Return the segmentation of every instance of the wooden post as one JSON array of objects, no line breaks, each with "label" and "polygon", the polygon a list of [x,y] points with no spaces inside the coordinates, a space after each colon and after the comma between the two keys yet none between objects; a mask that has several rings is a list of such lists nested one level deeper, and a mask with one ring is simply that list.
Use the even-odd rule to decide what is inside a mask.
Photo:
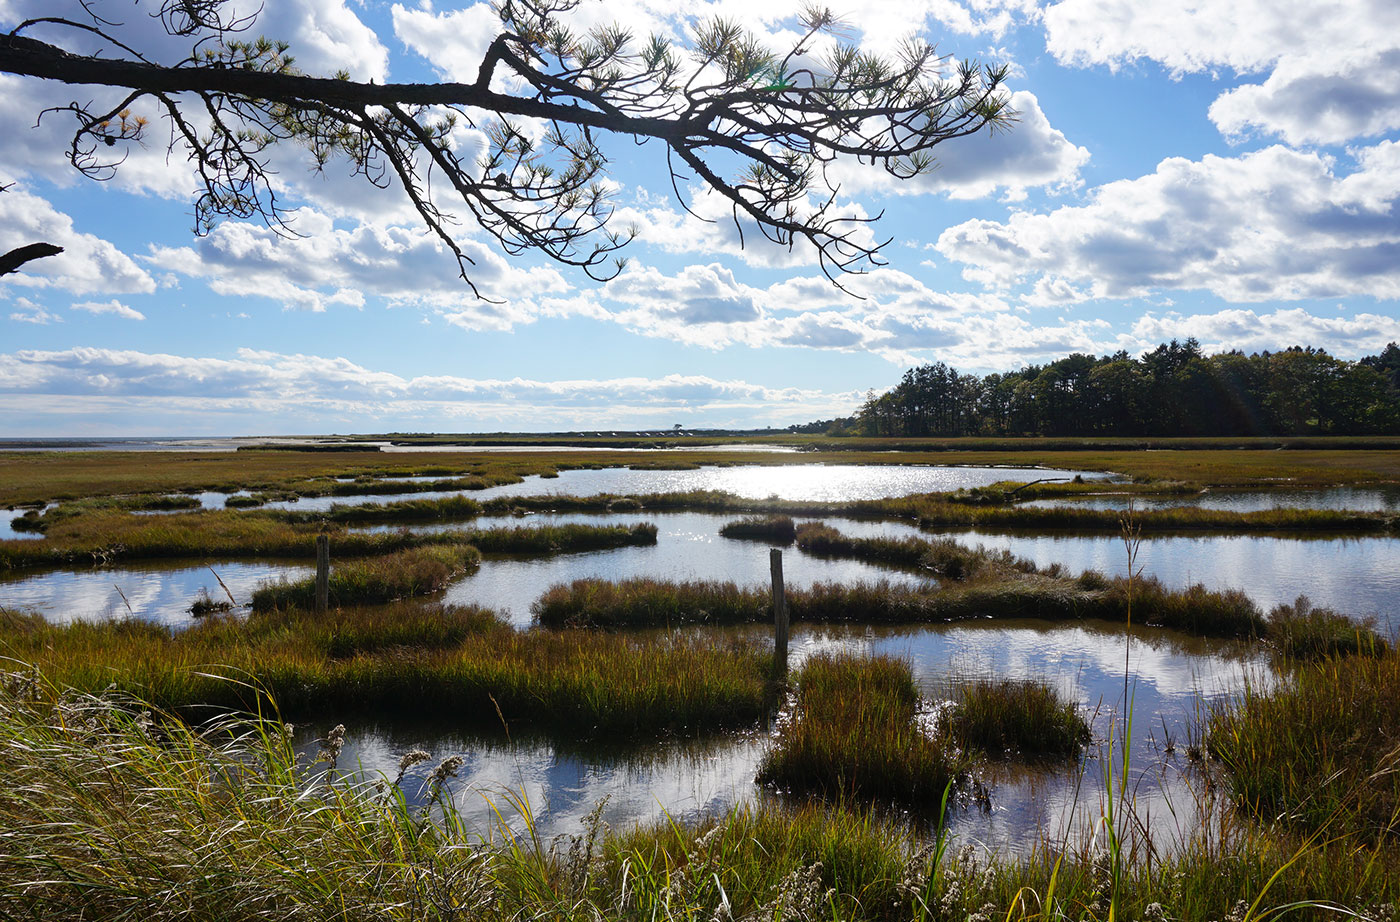
[{"label": "wooden post", "polygon": [[329,553],[329,539],[327,535],[319,535],[316,540],[316,569],[315,596],[315,610],[319,613],[324,613],[328,609],[329,575],[330,558]]},{"label": "wooden post", "polygon": [[788,660],[787,652],[788,644],[788,611],[785,593],[781,549],[770,549],[770,565],[772,581],[772,592],[775,622],[774,649],[774,660],[779,676],[786,676]]}]

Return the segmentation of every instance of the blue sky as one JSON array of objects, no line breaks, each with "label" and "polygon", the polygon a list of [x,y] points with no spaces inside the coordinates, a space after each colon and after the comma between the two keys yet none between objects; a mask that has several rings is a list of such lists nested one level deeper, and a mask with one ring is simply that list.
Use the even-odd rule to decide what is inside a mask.
[{"label": "blue sky", "polygon": [[[890,387],[908,365],[939,360],[981,374],[1082,352],[1142,351],[1167,338],[1195,336],[1211,351],[1314,345],[1353,359],[1400,337],[1400,7],[1391,0],[1275,3],[1204,0],[1185,8],[1142,0],[861,0],[833,7],[851,36],[880,52],[912,30],[951,55],[1008,64],[1018,121],[1009,132],[943,144],[938,169],[907,183],[843,165],[842,204],[881,217],[888,266],[849,283],[855,299],[824,281],[812,252],[739,245],[731,224],[689,218],[671,195],[659,146],[610,145],[618,222],[641,227],[624,274],[604,285],[536,256],[506,257],[481,232],[463,227],[482,290],[503,303],[478,301],[399,195],[353,179],[341,165],[315,175],[302,151],[279,151],[277,185],[301,238],[279,238],[260,224],[229,220],[201,239],[191,234],[193,181],[181,149],[168,154],[159,122],[108,183],[83,179],[65,161],[67,122],[38,110],[109,93],[0,75],[0,183],[0,250],[46,238],[68,251],[0,281],[0,436],[167,435],[784,425],[851,412],[866,389]],[[266,0],[258,31],[288,40],[303,70],[401,82],[471,76],[493,31],[485,5],[357,0]],[[684,42],[700,16],[735,17],[780,49],[800,3],[584,1],[574,15],[584,24],[610,21]],[[181,52],[130,0],[97,2],[137,45],[169,60]],[[70,0],[0,0],[0,25],[70,5]],[[716,202],[699,193],[690,202],[699,215],[722,216]]]}]

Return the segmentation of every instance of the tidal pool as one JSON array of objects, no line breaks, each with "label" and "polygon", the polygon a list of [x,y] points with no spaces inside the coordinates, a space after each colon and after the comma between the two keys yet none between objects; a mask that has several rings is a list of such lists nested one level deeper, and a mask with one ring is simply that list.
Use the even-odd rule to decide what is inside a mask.
[{"label": "tidal pool", "polygon": [[[1160,631],[1133,631],[1132,638],[1120,629],[1092,624],[1065,626],[1003,622],[903,629],[796,627],[790,648],[793,668],[816,651],[838,650],[899,656],[909,661],[927,699],[943,700],[958,681],[982,676],[1045,680],[1076,701],[1094,726],[1095,738],[1084,759],[1036,765],[992,760],[981,773],[991,792],[991,812],[982,812],[964,798],[950,810],[950,828],[959,839],[1007,851],[1025,851],[1041,841],[1087,836],[1098,816],[1106,742],[1120,717],[1126,667],[1134,706],[1132,778],[1140,811],[1165,845],[1199,821],[1198,803],[1191,789],[1186,754],[1192,719],[1198,705],[1238,691],[1248,675],[1268,681],[1258,652],[1238,644],[1196,640]],[[488,835],[503,820],[514,835],[526,833],[525,811],[541,837],[580,832],[583,819],[602,802],[602,818],[616,828],[671,818],[680,822],[770,795],[753,782],[768,741],[768,726],[747,732],[626,744],[606,739],[575,741],[541,740],[513,727],[510,741],[502,735],[484,737],[453,731],[453,714],[432,712],[427,705],[421,718],[393,725],[344,721],[350,729],[339,766],[394,777],[400,757],[413,748],[426,749],[434,758],[408,773],[403,789],[411,802],[421,803],[425,777],[443,757],[463,755],[464,767],[452,787],[455,807],[473,829]],[[330,714],[327,721],[300,728],[303,749],[314,752],[314,739],[340,718]],[[744,629],[764,640],[765,629]]]},{"label": "tidal pool", "polygon": [[[1292,539],[1255,534],[1151,537],[1143,539],[1137,562],[1142,572],[1177,590],[1198,583],[1215,590],[1241,589],[1265,610],[1307,594],[1313,602],[1355,617],[1376,617],[1383,632],[1400,629],[1400,538]],[[767,544],[719,537],[718,527],[737,516],[704,513],[544,514],[509,520],[481,519],[468,524],[424,526],[424,530],[440,531],[512,524],[630,524],[644,520],[658,524],[657,545],[529,559],[486,559],[477,573],[457,581],[447,591],[446,600],[496,609],[517,625],[528,624],[530,604],[552,584],[590,577],[612,580],[646,577],[668,580],[732,580],[740,585],[769,582]],[[855,537],[949,537],[965,545],[1004,549],[1044,567],[1059,562],[1073,575],[1090,568],[1113,576],[1127,573],[1122,539],[1114,535],[1030,535],[986,533],[970,530],[929,533],[903,522],[849,519],[816,517]],[[888,580],[903,585],[925,581],[920,574],[859,561],[833,560],[808,555],[793,546],[784,553],[785,578],[790,585],[803,588],[816,581]],[[392,525],[365,530],[391,530]]]},{"label": "tidal pool", "polygon": [[182,562],[127,562],[119,566],[78,569],[63,568],[36,573],[0,576],[0,602],[6,609],[39,612],[49,621],[60,623],[134,617],[180,627],[192,622],[189,606],[205,591],[213,601],[228,600],[217,578],[221,578],[239,606],[247,606],[253,591],[264,583],[282,578],[299,579],[314,574],[314,568],[278,562],[238,561]]},{"label": "tidal pool", "polygon": [[[0,540],[17,540],[39,538],[43,536],[39,533],[13,530],[12,524],[15,520],[25,515],[30,510],[26,508],[18,508],[16,509],[0,509]],[[43,511],[52,508],[52,504],[43,507]]]},{"label": "tidal pool", "polygon": [[[1198,582],[1211,589],[1241,589],[1264,610],[1306,594],[1315,604],[1327,606],[1352,616],[1377,617],[1380,627],[1393,635],[1400,626],[1400,538],[1285,538],[1262,535],[1200,535],[1144,537],[1137,561],[1144,574],[1157,577],[1170,588],[1184,588]],[[1031,535],[986,533],[973,530],[943,533],[961,542],[1006,549],[1041,566],[1059,562],[1074,573],[1091,568],[1114,576],[1128,572],[1122,538],[1110,535]]]}]

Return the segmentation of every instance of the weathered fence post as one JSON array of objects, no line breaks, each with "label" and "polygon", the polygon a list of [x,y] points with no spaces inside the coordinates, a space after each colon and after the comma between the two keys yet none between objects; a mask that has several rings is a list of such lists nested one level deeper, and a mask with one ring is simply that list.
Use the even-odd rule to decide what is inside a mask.
[{"label": "weathered fence post", "polygon": [[316,540],[316,571],[315,594],[315,610],[319,613],[324,613],[328,609],[329,575],[330,558],[329,553],[329,539],[327,535],[319,535]]},{"label": "weathered fence post", "polygon": [[785,593],[781,549],[770,549],[770,565],[772,581],[772,592],[775,622],[774,647],[774,662],[779,676],[786,676],[788,661],[787,651],[788,645],[788,611]]}]

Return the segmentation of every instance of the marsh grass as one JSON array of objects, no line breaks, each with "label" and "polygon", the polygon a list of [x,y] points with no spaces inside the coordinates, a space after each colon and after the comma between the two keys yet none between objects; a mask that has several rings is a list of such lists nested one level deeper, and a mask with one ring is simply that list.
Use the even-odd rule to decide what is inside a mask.
[{"label": "marsh grass", "polygon": [[850,801],[888,801],[928,809],[938,807],[949,787],[966,774],[971,764],[946,734],[934,733],[919,717],[920,698],[908,664],[895,658],[819,654],[807,660],[796,680],[795,700],[780,722],[775,742],[760,764],[757,781],[790,793]]},{"label": "marsh grass", "polygon": [[1315,659],[1348,654],[1380,654],[1386,652],[1389,645],[1375,630],[1374,619],[1359,621],[1324,607],[1314,606],[1307,596],[1300,596],[1291,604],[1279,604],[1268,613],[1267,637],[1283,657],[1290,659]]},{"label": "marsh grass", "polygon": [[1060,758],[1077,756],[1091,739],[1090,727],[1074,702],[1065,701],[1055,689],[1041,681],[1010,679],[979,679],[961,683],[957,686],[948,718],[951,735],[965,748],[975,748],[993,756],[1016,754],[1026,758]]},{"label": "marsh grass", "polygon": [[101,497],[66,501],[46,510],[40,509],[31,509],[11,523],[12,530],[39,533],[45,533],[55,524],[92,514],[115,511],[124,512],[170,512],[196,510],[201,508],[201,501],[193,496],[157,494],[138,494],[132,495]]},{"label": "marsh grass", "polygon": [[1282,676],[1276,688],[1250,687],[1239,702],[1214,705],[1209,713],[1207,748],[1223,765],[1229,789],[1236,803],[1251,816],[1310,832],[1359,840],[1368,845],[1400,846],[1400,655],[1392,649],[1375,656],[1332,656],[1313,662],[1301,662]]},{"label": "marsh grass", "polygon": [[950,620],[978,615],[997,618],[1022,617],[1055,620],[1087,618],[1126,622],[1131,610],[1137,623],[1170,628],[1199,636],[1256,637],[1265,633],[1265,621],[1257,606],[1239,590],[1212,591],[1199,584],[1180,590],[1169,590],[1156,577],[1107,577],[1093,570],[1071,577],[1058,563],[1043,568],[1010,552],[968,547],[948,538],[926,539],[849,538],[828,525],[814,524],[799,528],[798,546],[814,553],[929,570],[944,578],[940,592],[918,592],[924,614],[907,620]]},{"label": "marsh grass", "polygon": [[728,538],[770,542],[776,544],[791,544],[795,540],[797,528],[791,516],[774,514],[763,516],[751,516],[725,523],[719,528],[719,535]]},{"label": "marsh grass", "polygon": [[137,619],[52,625],[36,615],[10,614],[0,639],[0,655],[34,665],[63,686],[96,692],[111,686],[165,708],[256,710],[274,698],[286,713],[298,716],[350,711],[384,715],[421,714],[427,703],[464,725],[499,732],[502,720],[548,729],[569,737],[606,733],[686,732],[753,725],[767,710],[769,695],[766,677],[771,657],[747,644],[671,636],[614,635],[586,632],[515,631],[490,613],[470,608],[401,603],[379,608],[344,608],[321,615],[294,608],[248,616],[212,615],[181,631]]},{"label": "marsh grass", "polygon": [[[1056,622],[1090,619],[1127,622],[1127,588],[1097,575],[1084,580],[1023,573],[1012,577],[916,588],[887,582],[816,583],[804,589],[788,588],[787,596],[792,621],[839,623],[944,623],[972,619],[1033,619]],[[538,623],[552,627],[629,628],[766,622],[772,618],[770,593],[761,586],[742,587],[726,581],[668,581],[642,577],[616,582],[587,577],[551,587],[531,606]],[[1197,585],[1181,591],[1168,590],[1154,579],[1141,579],[1135,589],[1134,622],[1205,636],[1254,638],[1263,634],[1263,619],[1254,603],[1237,591],[1216,592]]]},{"label": "marsh grass", "polygon": [[[481,558],[480,552],[472,545],[460,544],[414,548],[379,557],[353,560],[334,566],[329,578],[329,603],[334,607],[382,603],[440,592],[454,579],[477,568]],[[251,602],[254,612],[282,608],[312,608],[315,603],[315,577],[297,581],[283,581],[264,585],[253,593]]]},{"label": "marsh grass", "polygon": [[[967,844],[943,850],[903,819],[852,803],[752,803],[690,822],[670,820],[610,831],[594,812],[577,835],[549,841],[532,832],[481,836],[462,827],[449,805],[468,795],[453,782],[451,753],[435,753],[437,783],[424,794],[444,810],[413,808],[392,777],[362,784],[297,759],[288,727],[275,718],[223,718],[195,724],[110,691],[98,697],[58,690],[41,675],[21,670],[0,678],[0,755],[7,781],[0,789],[0,905],[6,918],[163,922],[200,918],[250,921],[271,919],[524,922],[581,918],[681,922],[710,919],[903,922],[1107,920],[1102,865],[1094,848],[1038,847],[1019,859]],[[1229,822],[1128,868],[1112,909],[1114,919],[1231,920],[1288,918],[1391,920],[1400,888],[1400,864],[1394,851]]]},{"label": "marsh grass", "polygon": [[329,534],[335,558],[377,556],[413,548],[471,543],[491,552],[531,554],[655,543],[655,526],[648,524],[598,526],[577,524],[481,529],[460,532],[426,533],[404,530],[369,533],[351,531],[313,516],[284,516],[273,513],[218,510],[149,518],[111,511],[55,523],[45,539],[23,539],[0,543],[0,570],[99,561],[175,558],[275,558],[314,559],[316,535]]},{"label": "marsh grass", "polygon": [[570,523],[569,524],[505,527],[473,530],[462,534],[462,539],[475,546],[484,553],[497,554],[538,555],[562,552],[573,552],[606,549],[627,546],[648,546],[656,544],[658,528],[654,523],[639,523],[628,525],[594,525]]},{"label": "marsh grass", "polygon": [[[1234,533],[1278,532],[1289,533],[1323,532],[1341,534],[1382,534],[1396,531],[1400,524],[1395,517],[1385,513],[1301,508],[1279,508],[1246,512],[1188,506],[1136,510],[1136,518],[1144,533],[1163,533],[1204,531]],[[1067,504],[1047,507],[1004,505],[978,506],[931,497],[917,507],[917,521],[924,528],[968,527],[1000,529],[1063,530],[1077,532],[1118,532],[1122,514],[1119,510],[1082,507]]]}]

